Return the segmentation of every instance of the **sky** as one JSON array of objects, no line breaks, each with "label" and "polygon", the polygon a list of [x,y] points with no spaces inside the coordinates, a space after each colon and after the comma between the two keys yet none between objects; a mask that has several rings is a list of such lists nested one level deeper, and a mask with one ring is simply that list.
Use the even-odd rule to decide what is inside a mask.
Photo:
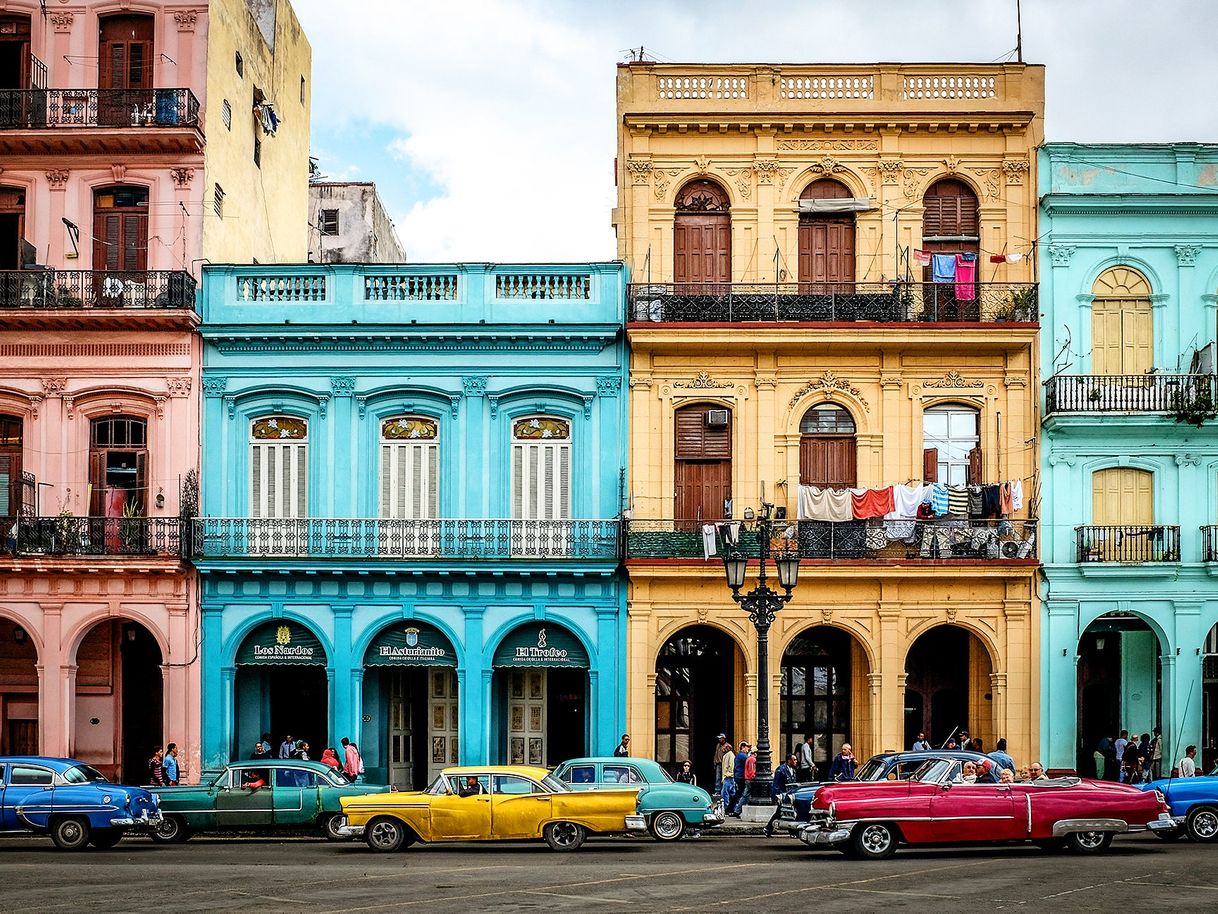
[{"label": "sky", "polygon": [[[615,65],[640,45],[662,62],[748,62],[997,61],[1009,58],[1015,46],[1015,0],[785,0],[778,2],[703,0],[292,0],[313,47],[312,153],[329,179],[376,181],[411,262],[529,262],[604,260],[616,255],[609,214],[614,203]],[[1218,56],[1212,48],[1218,25],[1218,0],[1022,0],[1024,60],[1046,65],[1046,140],[1084,142],[1218,142]]]}]

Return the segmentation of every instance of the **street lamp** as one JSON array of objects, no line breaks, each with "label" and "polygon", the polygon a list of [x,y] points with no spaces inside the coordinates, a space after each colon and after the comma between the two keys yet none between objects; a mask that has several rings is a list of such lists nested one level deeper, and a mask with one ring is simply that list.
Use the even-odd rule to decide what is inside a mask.
[{"label": "street lamp", "polygon": [[742,595],[748,558],[740,549],[727,549],[724,555],[725,576],[733,598],[747,614],[756,631],[758,644],[758,723],[756,776],[752,783],[751,795],[745,801],[750,805],[771,806],[770,789],[773,775],[769,729],[769,686],[768,633],[778,611],[790,600],[798,579],[799,557],[797,546],[793,551],[785,541],[781,551],[772,557],[782,594],[767,585],[767,562],[771,557],[773,526],[771,506],[766,504],[753,528],[757,538],[759,567],[756,587]]}]

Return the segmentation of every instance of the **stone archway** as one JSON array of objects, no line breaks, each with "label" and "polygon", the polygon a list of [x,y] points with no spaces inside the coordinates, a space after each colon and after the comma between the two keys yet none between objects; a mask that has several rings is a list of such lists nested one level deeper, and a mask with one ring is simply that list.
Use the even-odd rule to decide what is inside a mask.
[{"label": "stone archway", "polygon": [[904,748],[908,749],[921,732],[935,746],[942,746],[950,739],[958,739],[964,730],[970,738],[981,738],[986,751],[991,750],[997,738],[1006,735],[997,733],[992,687],[994,660],[986,644],[976,634],[957,624],[940,624],[922,633],[910,647],[905,661]]}]

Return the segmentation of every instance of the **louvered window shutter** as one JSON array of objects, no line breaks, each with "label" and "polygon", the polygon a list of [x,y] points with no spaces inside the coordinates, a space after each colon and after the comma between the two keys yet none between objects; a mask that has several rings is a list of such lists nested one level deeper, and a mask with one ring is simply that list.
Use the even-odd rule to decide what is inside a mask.
[{"label": "louvered window shutter", "polygon": [[923,476],[924,482],[931,483],[938,481],[938,448],[925,448],[923,454]]},{"label": "louvered window shutter", "polygon": [[264,516],[263,503],[263,496],[264,490],[263,477],[264,463],[262,446],[255,444],[251,445],[250,464],[251,493],[249,510],[251,517],[260,518]]},{"label": "louvered window shutter", "polygon": [[12,500],[12,494],[14,487],[14,459],[8,455],[0,455],[0,517],[8,517],[16,513]]},{"label": "louvered window shutter", "polygon": [[296,502],[291,517],[307,517],[307,445],[295,445],[296,458],[293,468],[296,478]]},{"label": "louvered window shutter", "polygon": [[982,452],[980,444],[969,451],[968,456],[967,478],[966,481],[969,485],[980,485],[982,482]]},{"label": "louvered window shutter", "polygon": [[513,447],[512,486],[512,517],[517,518],[525,518],[523,493],[525,484],[524,475],[524,452],[526,445],[518,444]]}]

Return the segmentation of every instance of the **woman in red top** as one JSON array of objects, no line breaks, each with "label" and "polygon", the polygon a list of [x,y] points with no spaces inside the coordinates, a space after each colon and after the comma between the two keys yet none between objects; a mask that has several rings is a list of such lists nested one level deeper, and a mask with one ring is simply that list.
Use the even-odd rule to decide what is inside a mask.
[{"label": "woman in red top", "polygon": [[326,748],[319,759],[322,763],[334,769],[341,768],[334,748]]}]

